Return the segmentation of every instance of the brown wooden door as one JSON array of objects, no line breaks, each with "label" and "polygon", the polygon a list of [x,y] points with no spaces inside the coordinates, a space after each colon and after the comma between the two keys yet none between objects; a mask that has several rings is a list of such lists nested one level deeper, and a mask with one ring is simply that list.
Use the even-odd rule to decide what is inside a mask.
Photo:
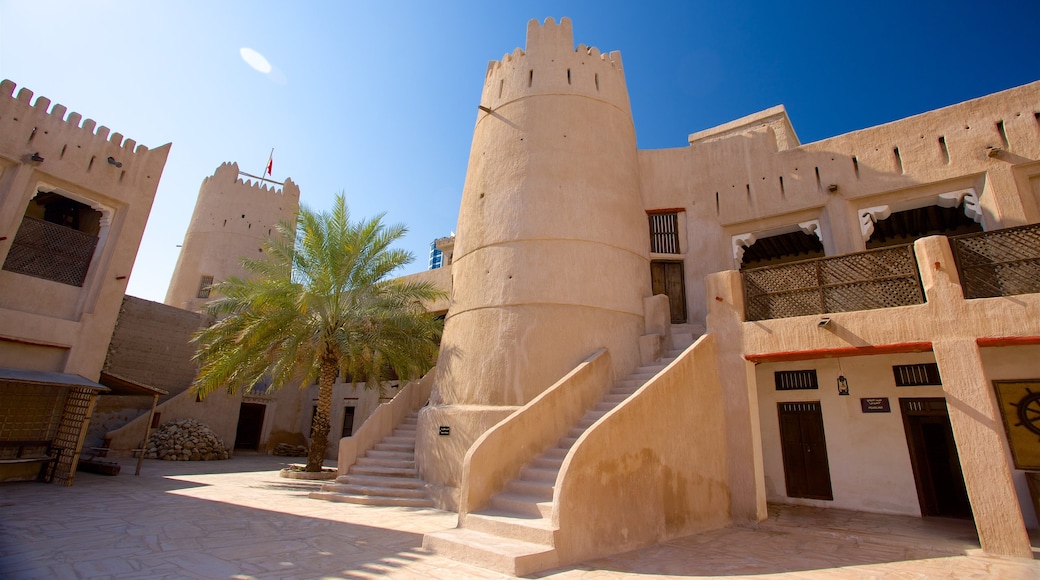
[{"label": "brown wooden door", "polygon": [[653,295],[664,294],[668,296],[672,323],[685,323],[687,318],[683,266],[682,262],[651,262],[652,291]]},{"label": "brown wooden door", "polygon": [[822,415],[820,403],[816,402],[791,402],[778,404],[780,429],[787,496],[792,497],[829,500],[833,498]]},{"label": "brown wooden door", "polygon": [[964,483],[945,400],[941,398],[900,398],[900,404],[922,515],[928,516],[971,518],[971,509]]}]

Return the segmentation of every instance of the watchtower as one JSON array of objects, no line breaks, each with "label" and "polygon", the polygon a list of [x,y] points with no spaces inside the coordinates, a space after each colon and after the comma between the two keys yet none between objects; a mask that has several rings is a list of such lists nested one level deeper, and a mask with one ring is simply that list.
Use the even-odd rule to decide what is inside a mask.
[{"label": "watchtower", "polygon": [[[487,67],[461,204],[453,262],[453,298],[447,316],[436,380],[435,406],[425,409],[421,420],[455,426],[453,449],[463,449],[491,425],[540,394],[599,348],[609,348],[616,374],[623,376],[639,365],[638,337],[644,333],[643,298],[650,296],[648,225],[641,200],[635,132],[620,53],[601,54],[597,48],[574,45],[570,19],[531,21],[528,26],[526,52],[518,48]],[[423,469],[427,481],[454,487],[455,473],[435,473],[443,467],[428,466]],[[443,458],[454,454],[446,449],[423,449],[424,445],[442,446],[440,440],[424,441],[420,435],[419,453]]]},{"label": "watchtower", "polygon": [[210,298],[209,286],[230,276],[246,277],[246,273],[241,265],[241,258],[261,256],[263,240],[277,233],[275,227],[281,221],[293,221],[298,211],[300,188],[289,178],[283,184],[267,183],[242,178],[237,163],[222,163],[213,175],[203,180],[195,207],[165,299],[167,305],[197,312]]}]

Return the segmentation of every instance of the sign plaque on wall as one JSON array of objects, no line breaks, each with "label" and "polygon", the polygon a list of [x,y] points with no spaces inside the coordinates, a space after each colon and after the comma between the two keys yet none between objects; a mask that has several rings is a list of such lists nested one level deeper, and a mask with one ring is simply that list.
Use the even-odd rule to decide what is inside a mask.
[{"label": "sign plaque on wall", "polygon": [[863,413],[890,413],[891,411],[889,397],[877,397],[875,398],[861,398],[861,408]]}]

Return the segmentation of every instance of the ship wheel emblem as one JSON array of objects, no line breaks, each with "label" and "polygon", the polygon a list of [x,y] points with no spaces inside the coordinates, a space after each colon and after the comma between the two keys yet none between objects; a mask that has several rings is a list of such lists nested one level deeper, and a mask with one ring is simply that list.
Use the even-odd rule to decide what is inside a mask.
[{"label": "ship wheel emblem", "polygon": [[1036,434],[1040,434],[1040,392],[1034,393],[1027,388],[1026,393],[1018,403],[1011,403],[1011,405],[1017,408],[1017,414],[1020,421],[1015,426],[1022,426]]}]

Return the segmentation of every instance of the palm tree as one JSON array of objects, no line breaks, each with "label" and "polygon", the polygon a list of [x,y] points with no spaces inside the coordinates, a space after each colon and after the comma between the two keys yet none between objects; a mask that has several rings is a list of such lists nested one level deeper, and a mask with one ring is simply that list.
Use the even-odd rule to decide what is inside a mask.
[{"label": "palm tree", "polygon": [[267,383],[275,390],[288,384],[309,385],[317,379],[320,390],[312,427],[312,440],[306,471],[321,471],[328,440],[333,387],[337,376],[349,376],[355,385],[363,380],[367,388],[380,388],[391,369],[403,380],[418,378],[434,364],[443,322],[426,312],[422,304],[444,295],[430,283],[406,282],[390,278],[391,273],[414,259],[410,253],[390,247],[408,231],[403,225],[384,225],[381,214],[370,220],[352,222],[343,194],[337,196],[331,212],[316,213],[302,207],[295,224],[279,224],[279,237],[266,240],[263,259],[242,259],[249,279],[229,278],[212,286],[217,297],[205,309],[217,321],[194,336],[200,368],[190,390],[202,397],[219,388],[234,392]]}]

